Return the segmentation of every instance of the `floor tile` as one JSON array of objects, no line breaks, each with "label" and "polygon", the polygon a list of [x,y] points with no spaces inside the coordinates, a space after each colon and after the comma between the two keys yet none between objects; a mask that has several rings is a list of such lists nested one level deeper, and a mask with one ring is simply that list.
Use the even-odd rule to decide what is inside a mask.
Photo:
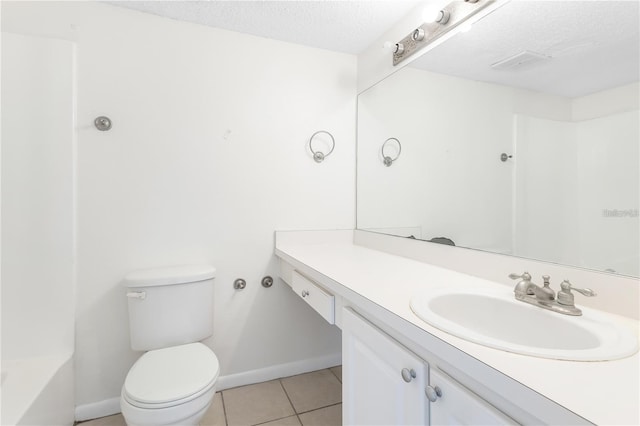
[{"label": "floor tile", "polygon": [[342,426],[342,404],[337,404],[335,405],[304,413],[299,415],[301,421],[303,426]]},{"label": "floor tile", "polygon": [[336,376],[341,383],[342,381],[342,365],[338,366],[330,368],[330,369]]},{"label": "floor tile", "polygon": [[109,416],[78,423],[78,426],[126,426],[126,422],[121,414],[118,414]]},{"label": "floor tile", "polygon": [[217,392],[214,397],[212,404],[199,424],[201,426],[226,426],[226,422],[223,404],[223,401],[221,392]]},{"label": "floor tile", "polygon": [[296,415],[280,419],[269,422],[260,424],[260,426],[300,426],[301,424]]},{"label": "floor tile", "polygon": [[225,390],[222,392],[227,420],[229,426],[244,425],[253,425],[287,417],[294,415],[295,413],[278,379],[273,381],[267,382]]},{"label": "floor tile", "polygon": [[335,404],[340,403],[342,399],[341,388],[341,383],[329,369],[313,372],[281,379],[283,385],[297,413],[300,413]]}]

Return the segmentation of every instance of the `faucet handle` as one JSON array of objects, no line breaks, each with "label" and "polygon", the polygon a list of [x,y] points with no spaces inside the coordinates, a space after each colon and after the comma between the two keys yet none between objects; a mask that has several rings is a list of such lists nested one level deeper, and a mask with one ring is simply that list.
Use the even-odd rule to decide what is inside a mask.
[{"label": "faucet handle", "polygon": [[525,281],[530,281],[532,277],[531,276],[528,272],[525,271],[523,274],[519,275],[515,273],[513,273],[509,274],[509,278],[514,279],[512,280],[521,279]]},{"label": "faucet handle", "polygon": [[570,291],[574,290],[585,296],[590,297],[597,296],[596,292],[592,290],[587,288],[583,289],[571,286],[573,285],[567,280],[564,280],[560,285],[561,289],[557,295],[557,303],[568,306],[574,306],[574,294]]}]

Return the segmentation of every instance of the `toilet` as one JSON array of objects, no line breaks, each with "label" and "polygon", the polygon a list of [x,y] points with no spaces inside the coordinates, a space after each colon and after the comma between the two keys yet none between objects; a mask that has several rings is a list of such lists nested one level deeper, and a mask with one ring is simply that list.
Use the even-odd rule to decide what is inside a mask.
[{"label": "toilet", "polygon": [[123,416],[128,426],[177,425],[197,425],[212,403],[220,370],[217,357],[210,348],[199,342],[213,334],[213,281],[216,269],[209,265],[189,265],[136,271],[127,274],[123,283],[127,290],[131,347],[137,351],[146,351],[129,370],[122,388],[120,403]]}]

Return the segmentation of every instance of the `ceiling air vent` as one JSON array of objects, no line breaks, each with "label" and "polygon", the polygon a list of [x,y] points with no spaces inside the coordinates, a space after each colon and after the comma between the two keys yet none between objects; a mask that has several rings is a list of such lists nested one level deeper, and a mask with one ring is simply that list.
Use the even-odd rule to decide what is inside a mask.
[{"label": "ceiling air vent", "polygon": [[551,58],[550,56],[526,50],[499,61],[491,65],[492,68],[496,70],[515,70],[527,67],[534,64]]}]

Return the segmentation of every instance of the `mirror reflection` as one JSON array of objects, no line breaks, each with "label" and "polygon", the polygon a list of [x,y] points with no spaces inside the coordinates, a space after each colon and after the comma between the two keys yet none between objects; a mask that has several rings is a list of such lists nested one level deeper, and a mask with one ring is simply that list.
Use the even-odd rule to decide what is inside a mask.
[{"label": "mirror reflection", "polygon": [[[622,1],[511,1],[473,25],[470,31],[458,34],[358,96],[358,157],[357,228],[384,233],[633,276],[639,276],[639,152],[640,130],[639,85],[640,63],[639,3]],[[389,137],[400,141],[384,146]],[[385,165],[385,156],[395,160]]]}]

